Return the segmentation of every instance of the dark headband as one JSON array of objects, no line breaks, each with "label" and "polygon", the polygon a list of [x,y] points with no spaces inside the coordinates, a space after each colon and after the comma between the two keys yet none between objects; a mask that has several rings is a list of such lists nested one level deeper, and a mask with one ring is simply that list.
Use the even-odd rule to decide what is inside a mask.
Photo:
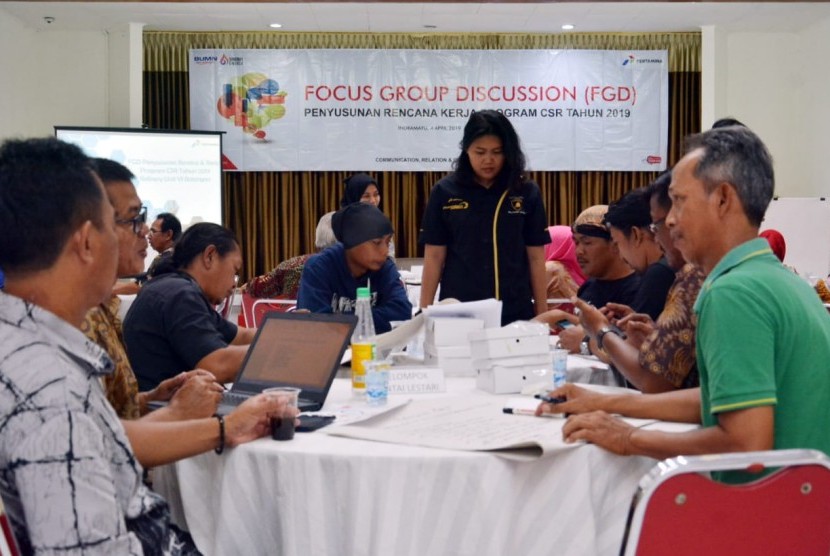
[{"label": "dark headband", "polygon": [[575,232],[586,236],[595,237],[610,240],[611,238],[610,233],[607,228],[591,224],[581,224],[574,227]]}]

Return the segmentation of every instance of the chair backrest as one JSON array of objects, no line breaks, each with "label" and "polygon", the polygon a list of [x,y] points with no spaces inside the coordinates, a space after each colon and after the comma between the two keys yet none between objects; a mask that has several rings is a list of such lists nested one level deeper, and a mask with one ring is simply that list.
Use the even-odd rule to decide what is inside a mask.
[{"label": "chair backrest", "polygon": [[2,500],[0,500],[0,529],[2,529],[2,534],[0,534],[0,556],[20,556],[20,552],[17,544],[12,532],[10,523],[3,507]]},{"label": "chair backrest", "polygon": [[262,321],[266,313],[273,311],[289,312],[295,310],[297,301],[296,299],[282,299],[276,298],[258,299],[245,292],[242,296],[242,304],[241,309],[242,321],[242,325],[248,328],[257,328]]},{"label": "chair backrest", "polygon": [[235,299],[236,293],[236,287],[231,292],[216,308],[216,310],[223,318],[228,319],[233,307]]},{"label": "chair backrest", "polygon": [[[704,456],[683,456],[662,461],[642,479],[633,500],[620,555],[657,555],[670,554],[674,556],[712,554],[744,555],[767,554],[829,555],[830,551],[830,459],[818,450],[778,450]],[[739,470],[758,473],[772,468],[780,469],[753,482],[737,485],[729,485],[710,480],[708,473],[714,471]]]}]

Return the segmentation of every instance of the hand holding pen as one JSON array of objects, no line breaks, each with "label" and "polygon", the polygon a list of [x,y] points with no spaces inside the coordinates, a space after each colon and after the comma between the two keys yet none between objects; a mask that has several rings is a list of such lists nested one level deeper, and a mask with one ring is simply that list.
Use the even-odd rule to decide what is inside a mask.
[{"label": "hand holding pen", "polygon": [[[546,416],[561,412],[548,410],[548,407],[552,409],[555,405],[567,402],[567,398],[564,396],[558,396],[554,397],[549,395],[537,394],[533,397],[542,401],[536,409],[534,414],[537,416]],[[570,416],[566,412],[565,417]]]},{"label": "hand holding pen", "polygon": [[542,401],[536,410],[536,416],[545,413],[562,414],[566,415],[584,413],[601,409],[606,409],[604,402],[608,399],[607,395],[594,392],[571,383],[569,383],[544,395],[540,394],[535,397]]}]

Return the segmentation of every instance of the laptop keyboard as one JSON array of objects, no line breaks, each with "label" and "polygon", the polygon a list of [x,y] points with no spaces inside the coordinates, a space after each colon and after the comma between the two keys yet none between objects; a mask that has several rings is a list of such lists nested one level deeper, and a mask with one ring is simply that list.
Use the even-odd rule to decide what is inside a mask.
[{"label": "laptop keyboard", "polygon": [[250,397],[246,395],[237,394],[230,392],[225,392],[223,395],[222,404],[237,406],[241,404]]},{"label": "laptop keyboard", "polygon": [[[223,405],[235,407],[238,406],[250,398],[251,395],[247,394],[236,394],[228,391],[223,393],[223,397],[221,403]],[[299,398],[298,402],[298,406],[300,409],[309,408],[314,408],[319,407],[319,404],[315,404],[313,401],[302,398]]]}]

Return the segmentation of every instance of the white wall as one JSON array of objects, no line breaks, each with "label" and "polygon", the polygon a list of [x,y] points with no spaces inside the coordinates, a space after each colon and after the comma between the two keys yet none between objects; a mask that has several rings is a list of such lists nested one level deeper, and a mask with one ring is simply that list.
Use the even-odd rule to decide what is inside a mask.
[{"label": "white wall", "polygon": [[[763,33],[731,32],[727,29],[704,29],[703,128],[707,129],[715,118],[730,116],[739,119],[759,134],[773,154],[776,176],[776,195],[784,197],[830,197],[830,171],[825,161],[830,155],[830,104],[826,90],[830,82],[830,67],[826,62],[830,57],[830,18],[815,23],[809,28],[797,33]],[[716,52],[716,58],[706,56],[706,52]]]},{"label": "white wall", "polygon": [[28,95],[24,91],[34,85],[21,82],[20,76],[27,76],[28,57],[22,54],[31,52],[34,42],[34,33],[24,28],[20,21],[0,9],[0,52],[4,53],[0,58],[0,104],[3,108],[0,114],[0,138],[26,135],[26,110],[20,108],[28,105]]},{"label": "white wall", "polygon": [[716,120],[725,116],[724,112],[727,106],[726,95],[728,89],[725,85],[728,73],[727,68],[727,33],[722,27],[711,25],[701,27],[701,65],[702,69],[701,82],[701,129],[709,129]]},{"label": "white wall", "polygon": [[109,70],[109,126],[116,127],[140,127],[143,121],[143,78],[142,74],[143,60],[143,53],[142,24],[131,23],[108,30],[109,54],[108,58]]},{"label": "white wall", "polygon": [[792,33],[730,33],[727,39],[727,90],[726,94],[727,114],[739,119],[759,135],[769,148],[774,160],[776,176],[776,194],[780,196],[791,196],[808,195],[810,190],[804,176],[803,157],[804,153],[799,131],[803,126],[803,90],[801,68],[798,61],[802,55],[800,35]]},{"label": "white wall", "polygon": [[12,137],[53,135],[53,125],[108,126],[108,89],[107,36],[105,32],[34,31],[0,8],[0,74],[0,106],[6,107],[0,117],[0,139]]},{"label": "white wall", "polygon": [[801,34],[803,55],[801,60],[803,87],[804,93],[802,97],[804,118],[800,133],[793,138],[807,154],[803,160],[805,184],[809,186],[809,191],[805,195],[830,197],[830,91],[830,30],[830,18],[817,23]]}]

